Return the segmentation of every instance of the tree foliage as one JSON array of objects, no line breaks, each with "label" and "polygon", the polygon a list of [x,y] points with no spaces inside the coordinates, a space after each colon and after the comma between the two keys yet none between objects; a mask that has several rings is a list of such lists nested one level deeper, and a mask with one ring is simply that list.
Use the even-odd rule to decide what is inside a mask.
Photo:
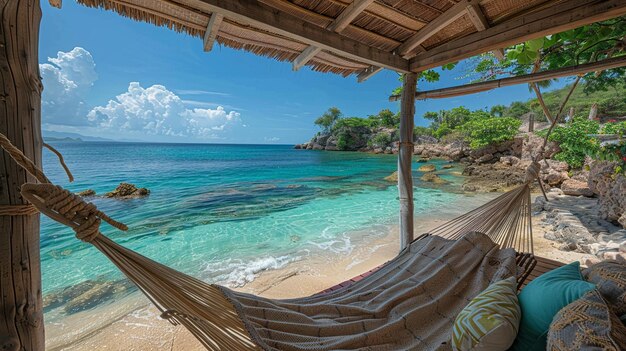
[{"label": "tree foliage", "polygon": [[[528,41],[506,49],[506,56],[504,60],[498,61],[491,55],[481,55],[474,64],[471,74],[476,75],[479,81],[490,80],[509,75],[515,76],[529,73],[540,70],[551,70],[564,67],[594,62],[608,58],[626,55],[626,44],[623,40],[626,36],[626,16],[615,19],[595,23],[553,35]],[[583,76],[583,84],[585,92],[604,91],[610,87],[623,82],[626,68],[617,68],[596,73],[592,72]]]},{"label": "tree foliage", "polygon": [[325,132],[329,132],[335,123],[342,117],[342,114],[338,107],[331,107],[322,115],[315,120],[314,123],[322,128]]}]

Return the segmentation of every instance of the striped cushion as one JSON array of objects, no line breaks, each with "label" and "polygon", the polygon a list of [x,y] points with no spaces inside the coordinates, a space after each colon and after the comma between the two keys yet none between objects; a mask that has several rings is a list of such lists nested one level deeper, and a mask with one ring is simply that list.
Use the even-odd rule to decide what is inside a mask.
[{"label": "striped cushion", "polygon": [[507,350],[512,344],[516,337],[521,317],[521,313],[516,292],[516,281],[515,276],[492,284],[485,290],[473,299],[458,315],[453,326],[452,347],[454,351],[483,350],[495,351],[500,350]]}]

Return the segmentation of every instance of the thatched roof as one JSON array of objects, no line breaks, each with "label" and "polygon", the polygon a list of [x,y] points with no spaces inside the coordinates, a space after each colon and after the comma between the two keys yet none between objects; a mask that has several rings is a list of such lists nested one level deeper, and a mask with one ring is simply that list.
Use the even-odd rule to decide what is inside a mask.
[{"label": "thatched roof", "polygon": [[345,76],[360,72],[363,78],[383,67],[401,72],[414,71],[443,64],[525,40],[600,20],[626,14],[626,1],[620,0],[390,0],[239,0],[76,0],[84,5],[112,10],[124,16],[166,27],[203,39],[209,51],[213,41],[232,48],[245,50],[282,61],[296,61],[295,66],[306,65],[317,71],[337,73]]}]

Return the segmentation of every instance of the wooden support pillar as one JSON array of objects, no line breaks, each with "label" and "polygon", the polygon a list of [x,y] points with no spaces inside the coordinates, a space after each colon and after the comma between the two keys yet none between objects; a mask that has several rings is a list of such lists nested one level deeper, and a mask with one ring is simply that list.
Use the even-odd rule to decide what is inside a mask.
[{"label": "wooden support pillar", "polygon": [[398,182],[400,205],[400,248],[403,249],[411,243],[414,237],[413,214],[414,209],[413,196],[412,162],[413,150],[413,138],[415,103],[415,98],[417,79],[417,73],[406,73],[403,78],[403,88],[401,100],[400,139],[398,162]]},{"label": "wooden support pillar", "polygon": [[[42,88],[38,65],[39,28],[41,16],[39,0],[0,0],[0,131],[28,157],[41,167],[41,92]],[[0,215],[0,350],[44,351],[44,332],[41,287],[39,220],[39,214],[14,216]],[[23,183],[35,180],[16,164],[4,151],[0,151],[0,206],[7,210],[12,210],[7,206],[25,204],[25,200],[21,197],[20,188]]]}]

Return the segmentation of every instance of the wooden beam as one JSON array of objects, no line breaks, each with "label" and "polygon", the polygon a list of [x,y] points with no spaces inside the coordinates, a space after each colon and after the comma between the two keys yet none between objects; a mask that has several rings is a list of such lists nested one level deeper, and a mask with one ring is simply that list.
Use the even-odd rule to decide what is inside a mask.
[{"label": "wooden beam", "polygon": [[[375,0],[355,0],[350,4],[340,14],[327,28],[328,30],[339,33],[345,29],[359,13],[360,13]],[[309,46],[293,61],[292,68],[296,72],[322,50],[316,46]]]},{"label": "wooden beam", "polygon": [[492,53],[499,61],[504,60],[505,56],[505,54],[504,49],[499,48],[492,51]]},{"label": "wooden beam", "polygon": [[[0,9],[0,101],[0,131],[19,149],[38,166],[42,166],[41,107],[41,94],[42,88],[39,67],[39,36],[41,13],[39,0],[11,0],[2,2]],[[45,347],[40,257],[40,218],[38,213],[20,215],[0,214],[0,350],[13,350],[43,351]],[[0,149],[0,205],[5,210],[10,210],[12,206],[24,206],[28,204],[21,196],[20,188],[23,183],[37,181],[17,164],[4,150]]]},{"label": "wooden beam", "polygon": [[[475,27],[479,31],[484,31],[490,27],[489,23],[486,18],[478,3],[469,3],[466,9],[468,16]],[[503,60],[505,56],[504,55],[504,50],[500,48],[492,51],[493,55],[499,60]]]},{"label": "wooden beam", "polygon": [[412,57],[411,51],[442,29],[450,24],[465,14],[469,5],[478,0],[467,1],[469,0],[461,0],[445,12],[436,18],[408,39],[396,49],[396,53],[406,58]]},{"label": "wooden beam", "polygon": [[354,0],[351,4],[346,7],[327,29],[331,31],[339,33],[343,31],[353,20],[371,4],[375,0]]},{"label": "wooden beam", "polygon": [[430,49],[427,53],[422,53],[411,59],[411,70],[417,72],[454,62],[489,51],[511,46],[529,40],[561,32],[592,23],[618,17],[626,14],[626,0],[568,0],[512,19],[482,31],[477,32]]},{"label": "wooden beam", "polygon": [[292,69],[295,71],[299,70],[302,67],[316,55],[321,51],[321,49],[315,46],[310,46],[303,50],[300,54],[292,63]]},{"label": "wooden beam", "polygon": [[219,28],[223,20],[224,16],[218,13],[213,13],[210,18],[205,32],[204,39],[204,51],[207,52],[211,51],[213,45],[216,39],[217,35],[219,31]]},{"label": "wooden beam", "polygon": [[222,14],[225,18],[271,32],[282,36],[327,50],[356,61],[388,68],[400,72],[408,72],[408,61],[399,56],[393,54],[359,42],[304,21],[297,17],[277,10],[256,0],[241,0],[237,1],[225,0],[178,0],[182,4],[193,7],[205,12]]},{"label": "wooden beam", "polygon": [[412,163],[413,153],[413,137],[415,106],[414,96],[416,91],[417,79],[417,73],[409,73],[404,75],[401,108],[400,130],[399,128],[400,140],[398,158],[398,184],[400,208],[400,250],[405,248],[414,240],[414,229],[413,214],[414,210],[413,193]]},{"label": "wooden beam", "polygon": [[[465,85],[426,91],[416,92],[415,99],[420,100],[432,98],[432,99],[452,97],[476,93],[491,90],[496,88],[522,84],[532,83],[564,77],[584,74],[593,72],[622,67],[626,67],[626,56],[620,56],[596,62],[573,66],[547,71],[489,81]],[[390,101],[396,101],[400,99],[400,95],[394,95],[389,98]]]},{"label": "wooden beam", "polygon": [[369,67],[358,74],[357,79],[358,82],[361,83],[372,77],[374,75],[381,71],[382,71],[382,67],[371,66]]}]

